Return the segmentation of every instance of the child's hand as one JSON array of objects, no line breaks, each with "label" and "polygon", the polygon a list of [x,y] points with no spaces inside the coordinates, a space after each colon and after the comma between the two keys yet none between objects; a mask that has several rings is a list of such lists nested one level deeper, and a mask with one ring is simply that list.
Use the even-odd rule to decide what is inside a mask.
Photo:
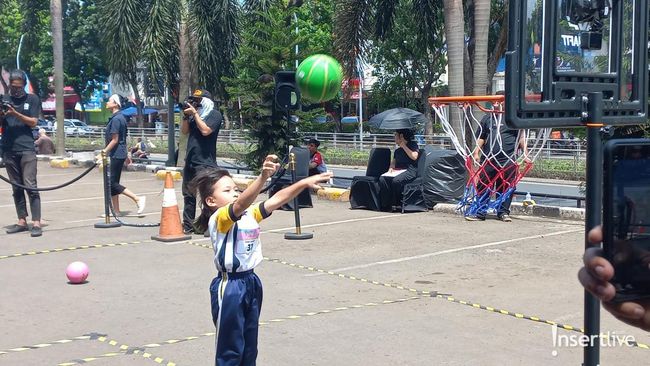
[{"label": "child's hand", "polygon": [[302,180],[309,188],[316,190],[318,190],[322,188],[318,183],[323,183],[328,181],[333,177],[333,173],[331,172],[325,172],[327,173],[323,173],[311,176]]},{"label": "child's hand", "polygon": [[271,176],[279,169],[280,165],[280,164],[276,162],[279,158],[275,155],[268,155],[265,159],[265,160],[262,167],[261,177],[266,180],[267,179]]}]

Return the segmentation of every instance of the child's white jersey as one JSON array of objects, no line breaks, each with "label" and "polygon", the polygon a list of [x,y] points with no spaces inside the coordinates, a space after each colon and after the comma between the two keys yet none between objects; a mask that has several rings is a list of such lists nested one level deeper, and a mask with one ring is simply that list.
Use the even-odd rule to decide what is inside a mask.
[{"label": "child's white jersey", "polygon": [[270,215],[264,210],[264,202],[250,206],[240,217],[235,217],[232,204],[220,208],[211,216],[208,227],[214,251],[214,262],[218,272],[241,272],[253,269],[263,260],[262,251],[262,244],[260,238],[260,230],[259,222]]}]

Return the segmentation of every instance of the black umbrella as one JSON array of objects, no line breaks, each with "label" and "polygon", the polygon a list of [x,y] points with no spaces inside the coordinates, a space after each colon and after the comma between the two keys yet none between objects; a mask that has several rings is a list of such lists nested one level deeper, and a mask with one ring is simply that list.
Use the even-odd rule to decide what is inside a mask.
[{"label": "black umbrella", "polygon": [[394,108],[380,113],[370,118],[369,123],[371,126],[379,129],[389,130],[406,129],[415,129],[418,124],[426,122],[426,117],[421,113],[408,108]]}]

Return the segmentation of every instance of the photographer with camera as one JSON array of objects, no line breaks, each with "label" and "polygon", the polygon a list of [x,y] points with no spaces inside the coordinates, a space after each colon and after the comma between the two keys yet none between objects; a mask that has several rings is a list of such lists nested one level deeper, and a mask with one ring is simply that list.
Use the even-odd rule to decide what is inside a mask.
[{"label": "photographer with camera", "polygon": [[[3,132],[1,141],[4,161],[6,166],[7,173],[11,182],[33,188],[37,188],[37,160],[32,130],[37,124],[38,118],[41,112],[41,102],[39,97],[25,92],[26,76],[22,70],[15,70],[10,73],[9,97],[5,96],[2,101],[2,107],[0,111],[0,122]],[[5,231],[9,234],[30,231],[26,219],[28,215],[25,196],[25,190],[12,185],[14,202],[18,218],[18,223],[11,226]],[[32,218],[31,237],[38,237],[42,235],[41,222],[41,205],[39,192],[27,190]]]},{"label": "photographer with camera", "polygon": [[182,133],[188,135],[187,148],[183,176],[182,192],[184,197],[183,220],[183,230],[186,235],[194,232],[194,226],[196,206],[196,198],[189,184],[200,170],[207,167],[217,167],[216,156],[216,146],[218,134],[222,123],[222,114],[214,108],[211,94],[206,90],[200,89],[195,91],[181,106],[184,114],[180,129]]}]

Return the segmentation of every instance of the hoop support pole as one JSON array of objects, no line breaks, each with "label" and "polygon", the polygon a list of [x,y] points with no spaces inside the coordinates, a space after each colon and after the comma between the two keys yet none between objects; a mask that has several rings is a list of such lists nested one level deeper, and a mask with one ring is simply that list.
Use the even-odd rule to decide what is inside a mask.
[{"label": "hoop support pole", "polygon": [[[313,239],[313,233],[303,233],[301,229],[300,217],[299,208],[299,204],[298,195],[293,198],[294,213],[295,223],[295,233],[285,233],[284,238],[290,240],[298,240]],[[292,184],[295,184],[297,180],[296,171],[296,162],[294,153],[290,153],[290,167],[292,180]]]},{"label": "hoop support pole", "polygon": [[111,222],[110,217],[110,212],[109,208],[111,204],[111,197],[109,189],[110,180],[109,165],[109,161],[106,154],[102,149],[101,155],[103,167],[102,171],[103,179],[104,203],[104,222],[96,223],[94,225],[95,228],[111,228],[120,227],[122,223],[116,222]]},{"label": "hoop support pole", "polygon": [[[585,249],[592,247],[588,240],[588,234],[590,230],[601,224],[603,159],[603,150],[601,130],[603,113],[602,108],[603,92],[589,92],[587,98],[587,149],[586,182],[585,239]],[[585,335],[590,339],[599,341],[588,342],[584,349],[584,366],[599,366],[600,334],[600,303],[598,299],[588,292],[584,290],[584,323]]]}]

